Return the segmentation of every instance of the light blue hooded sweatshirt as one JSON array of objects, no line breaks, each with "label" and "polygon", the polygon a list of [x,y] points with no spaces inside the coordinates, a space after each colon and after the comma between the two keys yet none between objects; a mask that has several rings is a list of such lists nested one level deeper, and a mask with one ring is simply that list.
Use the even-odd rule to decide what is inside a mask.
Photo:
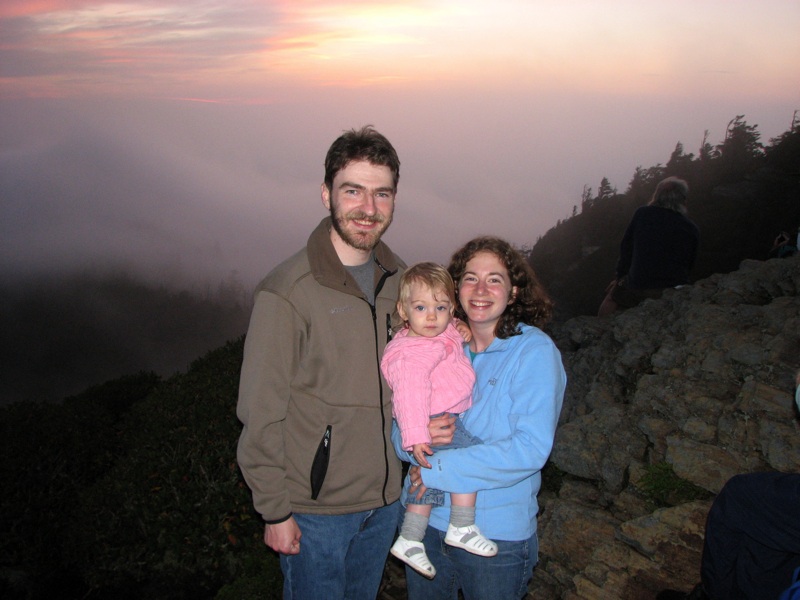
[{"label": "light blue hooded sweatshirt", "polygon": [[[474,357],[473,364],[477,378],[473,398],[473,405],[463,416],[463,424],[470,433],[482,439],[484,443],[466,448],[439,451],[430,458],[432,469],[422,469],[422,479],[426,487],[459,493],[477,492],[476,523],[484,535],[493,540],[520,541],[529,539],[536,530],[538,507],[537,495],[541,486],[541,471],[551,451],[565,391],[566,377],[560,354],[552,340],[538,328],[520,324],[521,334],[505,339],[496,338],[487,349]],[[447,531],[451,499],[447,493],[444,506],[433,508],[429,524],[440,531]],[[400,447],[398,430],[395,424],[393,435],[394,446],[401,459],[414,461]]]}]

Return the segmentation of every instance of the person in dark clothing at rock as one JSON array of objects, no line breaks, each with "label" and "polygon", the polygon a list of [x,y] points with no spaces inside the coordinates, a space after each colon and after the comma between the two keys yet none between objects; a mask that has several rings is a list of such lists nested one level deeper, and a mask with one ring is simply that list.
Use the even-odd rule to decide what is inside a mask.
[{"label": "person in dark clothing at rock", "polygon": [[800,474],[772,472],[737,474],[727,482],[715,500],[708,514],[701,570],[704,592],[712,599],[777,599],[782,591],[789,587],[795,569],[800,567]]},{"label": "person in dark clothing at rock", "polygon": [[[776,599],[790,585],[794,571],[800,566],[800,473],[767,472],[736,475],[727,482],[715,500],[708,515],[701,569],[702,587],[711,600],[734,598],[758,599],[763,598]],[[800,370],[796,375],[795,401],[800,410]]]},{"label": "person in dark clothing at rock", "polygon": [[[701,565],[701,582],[688,595],[668,589],[656,596],[660,600],[763,600],[777,600],[791,584],[795,570],[800,568],[800,473],[762,472],[735,475],[727,482],[713,502],[707,518]],[[795,402],[800,411],[800,370],[796,376]]]},{"label": "person in dark clothing at rock", "polygon": [[669,176],[658,184],[651,200],[647,205],[637,209],[622,239],[615,277],[606,289],[606,296],[599,309],[598,316],[607,316],[619,309],[631,308],[647,298],[659,297],[663,289],[688,284],[690,272],[695,262],[699,246],[699,229],[687,216],[688,185],[684,180]]}]

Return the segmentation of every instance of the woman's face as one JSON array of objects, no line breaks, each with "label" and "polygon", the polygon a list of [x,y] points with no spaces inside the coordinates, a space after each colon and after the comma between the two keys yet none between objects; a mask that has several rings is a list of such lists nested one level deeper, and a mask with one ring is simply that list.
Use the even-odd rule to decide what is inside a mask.
[{"label": "woman's face", "polygon": [[478,325],[485,325],[494,326],[498,321],[516,294],[516,288],[511,285],[509,273],[503,263],[494,253],[487,251],[479,251],[468,262],[459,283],[459,300],[471,327]]}]

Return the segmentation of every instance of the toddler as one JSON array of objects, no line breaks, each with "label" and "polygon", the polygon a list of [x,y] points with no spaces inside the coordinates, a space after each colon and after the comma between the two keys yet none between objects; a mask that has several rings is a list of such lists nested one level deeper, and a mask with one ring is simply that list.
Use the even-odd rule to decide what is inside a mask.
[{"label": "toddler", "polygon": [[[456,301],[454,283],[446,269],[434,263],[426,262],[411,266],[401,278],[397,310],[406,325],[387,346],[381,364],[382,373],[393,391],[393,413],[401,433],[403,449],[412,452],[417,463],[426,468],[431,468],[426,456],[433,454],[428,426],[430,417],[447,413],[460,414],[471,406],[475,374],[463,348],[463,336],[456,327],[453,317]],[[433,505],[444,505],[444,491],[428,489],[420,499],[406,478],[407,506],[399,537],[391,548],[391,553],[427,578],[434,578],[435,569],[428,559],[422,542]],[[450,493],[451,507],[450,522],[445,539],[447,544],[481,556],[497,555],[497,545],[482,535],[475,523],[475,509],[476,493]],[[465,431],[460,419],[456,419],[456,428],[450,448],[462,447],[482,442]]]}]

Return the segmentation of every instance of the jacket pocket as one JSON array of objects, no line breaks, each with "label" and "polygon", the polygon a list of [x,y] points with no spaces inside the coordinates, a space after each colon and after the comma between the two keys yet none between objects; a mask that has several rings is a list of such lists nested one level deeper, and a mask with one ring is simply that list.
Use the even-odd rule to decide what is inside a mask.
[{"label": "jacket pocket", "polygon": [[311,494],[311,499],[316,500],[318,496],[326,475],[329,463],[332,426],[328,425],[318,447],[312,464],[310,476]]}]

